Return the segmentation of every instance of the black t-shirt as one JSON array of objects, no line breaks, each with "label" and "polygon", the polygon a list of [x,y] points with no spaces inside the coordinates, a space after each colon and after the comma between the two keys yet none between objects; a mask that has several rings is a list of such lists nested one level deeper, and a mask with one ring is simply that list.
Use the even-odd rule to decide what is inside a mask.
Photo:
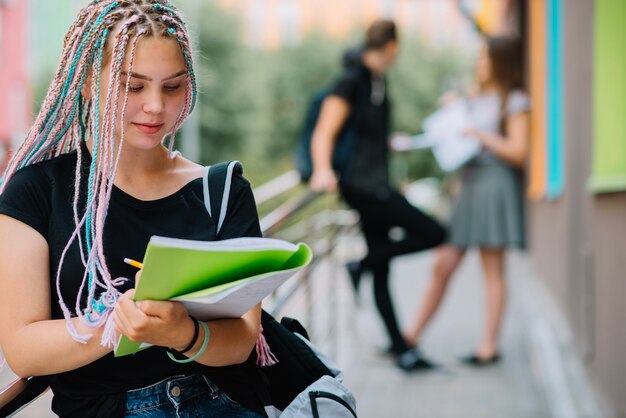
[{"label": "black t-shirt", "polygon": [[375,76],[359,60],[346,70],[329,94],[338,96],[348,101],[351,107],[351,115],[355,116],[356,141],[349,165],[341,178],[341,186],[355,188],[363,192],[376,193],[381,189],[387,190],[389,186],[388,163],[388,145],[390,110],[390,105],[386,90],[386,84],[384,78]]},{"label": "black t-shirt", "polygon": [[[203,373],[233,398],[249,408],[263,411],[256,389],[261,377],[252,359],[241,365],[216,368],[207,367],[198,363],[180,364],[170,360],[162,348],[153,347],[132,355],[116,358],[111,353],[81,368],[52,376],[51,385],[54,395],[52,410],[61,416],[76,417],[112,417],[121,414],[127,390],[144,387],[172,376],[199,372]],[[118,288],[122,293],[133,286],[136,269],[122,262],[125,257],[141,260],[151,235],[210,241],[216,239],[213,219],[209,216],[204,203],[202,177],[188,183],[172,195],[152,201],[141,201],[114,186],[105,223],[103,242],[105,256],[112,278],[125,277],[131,279]],[[15,174],[0,197],[0,212],[31,226],[45,238],[49,246],[52,319],[63,319],[55,288],[56,274],[61,254],[75,228],[72,209],[77,153],[73,152],[23,168]],[[218,239],[261,236],[256,207],[250,186],[240,173],[234,173],[226,216]],[[63,263],[61,281],[61,294],[67,306],[73,309],[84,271],[77,245],[74,241]],[[88,152],[83,144],[84,161],[82,165],[83,179],[87,178],[90,160]],[[85,192],[79,200],[79,206],[84,212]]]}]

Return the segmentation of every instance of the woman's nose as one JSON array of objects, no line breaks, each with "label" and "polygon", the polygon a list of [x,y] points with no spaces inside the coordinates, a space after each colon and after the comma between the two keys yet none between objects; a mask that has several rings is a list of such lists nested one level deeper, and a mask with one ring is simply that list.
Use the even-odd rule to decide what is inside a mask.
[{"label": "woman's nose", "polygon": [[155,114],[159,114],[163,112],[164,106],[164,100],[163,95],[159,92],[151,92],[144,103],[143,108],[144,112],[149,113]]}]

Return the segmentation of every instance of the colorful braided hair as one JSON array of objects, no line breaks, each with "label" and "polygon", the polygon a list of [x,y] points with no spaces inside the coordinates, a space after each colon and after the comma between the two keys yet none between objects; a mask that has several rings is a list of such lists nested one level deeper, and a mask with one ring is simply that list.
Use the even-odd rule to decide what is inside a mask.
[{"label": "colorful braided hair", "polygon": [[[80,334],[71,321],[72,311],[66,305],[61,294],[60,285],[61,271],[64,259],[73,242],[77,239],[85,272],[73,312],[92,329],[106,324],[101,343],[108,346],[115,344],[114,326],[110,314],[121,293],[115,288],[127,279],[123,278],[113,279],[107,267],[103,250],[103,230],[121,148],[124,140],[123,123],[117,148],[115,134],[118,121],[118,106],[122,100],[121,117],[123,121],[129,92],[129,81],[123,87],[120,80],[123,71],[131,72],[138,40],[142,37],[163,37],[175,39],[181,48],[187,67],[187,84],[185,102],[169,136],[168,148],[171,156],[176,132],[194,107],[197,94],[189,33],[185,23],[173,5],[166,0],[94,0],[81,11],[65,37],[62,56],[53,80],[34,124],[23,143],[13,156],[0,182],[0,194],[18,169],[75,150],[77,154],[73,207],[75,229],[63,251],[56,275],[56,290],[69,332],[76,341],[84,343],[92,336]],[[84,213],[79,213],[78,206],[81,184],[85,183],[81,176],[82,153],[79,144],[87,138],[93,139],[92,159],[86,184],[87,199]],[[101,76],[105,63],[110,66],[111,77],[108,86],[101,86]],[[89,77],[91,73],[91,99],[87,100],[80,94]],[[104,110],[100,112],[100,91],[106,87]],[[129,68],[123,70],[122,65],[128,55]],[[86,295],[87,306],[79,306]]]}]

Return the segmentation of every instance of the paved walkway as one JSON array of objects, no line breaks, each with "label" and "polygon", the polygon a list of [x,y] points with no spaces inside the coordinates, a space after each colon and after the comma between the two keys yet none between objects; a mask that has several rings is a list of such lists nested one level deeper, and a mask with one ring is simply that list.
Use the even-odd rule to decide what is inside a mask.
[{"label": "paved walkway", "polygon": [[[468,354],[477,343],[481,331],[483,306],[481,274],[477,253],[469,252],[450,288],[445,304],[426,335],[422,348],[431,358],[445,366],[443,371],[407,374],[395,368],[391,360],[377,353],[376,349],[387,344],[371,295],[371,280],[364,280],[359,307],[355,307],[353,295],[342,269],[335,277],[329,264],[321,266],[314,279],[316,283],[314,300],[317,308],[313,323],[309,325],[314,340],[335,358],[346,374],[346,383],[357,396],[359,418],[545,418],[549,417],[533,382],[533,366],[529,358],[524,311],[519,297],[527,292],[519,291],[530,271],[527,258],[521,254],[511,254],[509,258],[509,291],[510,299],[503,334],[503,347],[504,361],[498,366],[477,370],[458,365],[457,356]],[[392,287],[402,324],[407,323],[425,288],[432,261],[432,252],[399,258],[393,265]],[[55,416],[49,412],[50,398],[50,393],[17,415],[22,418],[45,418]],[[305,308],[302,298],[295,298],[285,311],[289,314],[303,318]],[[337,339],[323,339],[329,325],[339,332]],[[340,246],[349,249],[350,254],[359,249],[354,238]],[[0,387],[8,382],[10,377],[6,370],[0,376]],[[348,252],[344,250],[337,261],[339,266]]]},{"label": "paved walkway", "polygon": [[[347,371],[347,384],[354,389],[358,396],[360,417],[384,417],[386,412],[394,411],[389,416],[400,418],[493,418],[497,417],[518,418],[548,418],[533,384],[532,370],[525,338],[524,317],[516,296],[516,288],[523,276],[525,259],[518,257],[510,257],[510,302],[502,337],[504,361],[498,366],[478,370],[458,365],[458,357],[470,353],[477,344],[482,328],[483,309],[482,282],[477,254],[471,252],[458,272],[443,306],[424,339],[422,349],[431,358],[445,367],[444,371],[408,375],[392,367],[389,361],[370,353],[375,345],[370,336],[375,334],[371,331],[377,319],[373,313],[373,300],[367,300],[358,319],[357,337],[367,349],[361,350]],[[432,259],[431,255],[404,257],[394,265],[393,291],[398,303],[399,316],[405,325],[412,316],[413,310],[424,291]],[[379,325],[378,336],[383,334]]]},{"label": "paved walkway", "polygon": [[[527,293],[521,288],[530,271],[528,259],[522,254],[516,253],[509,255],[509,304],[502,337],[504,361],[497,366],[476,370],[459,364],[458,357],[470,353],[477,343],[482,328],[483,290],[478,253],[469,252],[449,289],[444,305],[425,336],[422,348],[429,357],[444,366],[442,371],[406,374],[395,367],[392,360],[378,353],[378,349],[388,344],[371,295],[371,280],[366,280],[360,294],[361,300],[356,310],[347,277],[342,271],[334,278],[330,266],[322,266],[316,280],[333,280],[337,286],[339,299],[336,307],[320,294],[314,299],[326,305],[316,317],[313,326],[315,343],[321,341],[319,329],[336,326],[340,336],[336,343],[320,343],[336,359],[346,375],[346,385],[354,391],[357,399],[359,418],[397,418],[546,418],[551,417],[536,387],[529,353],[525,312],[519,296]],[[433,258],[432,252],[401,257],[392,266],[392,287],[401,323],[407,324],[425,288]],[[351,241],[341,247],[350,247],[349,253],[354,254],[355,244]]]}]

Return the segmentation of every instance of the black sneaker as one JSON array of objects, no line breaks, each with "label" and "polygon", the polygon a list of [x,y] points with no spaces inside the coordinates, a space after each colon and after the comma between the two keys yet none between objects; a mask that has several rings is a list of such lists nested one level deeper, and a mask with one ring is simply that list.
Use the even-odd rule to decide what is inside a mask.
[{"label": "black sneaker", "polygon": [[360,286],[362,271],[361,265],[359,261],[352,261],[345,264],[348,273],[355,293],[358,293],[359,286]]},{"label": "black sneaker", "polygon": [[436,365],[425,358],[417,351],[414,349],[410,349],[398,355],[396,359],[396,365],[401,369],[408,372],[413,371],[421,371],[432,370],[438,367]]}]

